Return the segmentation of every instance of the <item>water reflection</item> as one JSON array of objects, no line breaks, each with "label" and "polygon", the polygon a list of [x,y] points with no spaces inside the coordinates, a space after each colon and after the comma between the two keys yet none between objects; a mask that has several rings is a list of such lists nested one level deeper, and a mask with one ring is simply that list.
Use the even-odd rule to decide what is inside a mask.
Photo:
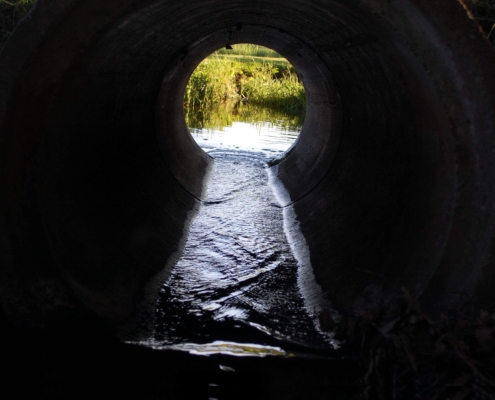
[{"label": "water reflection", "polygon": [[324,356],[326,351],[332,352],[337,346],[332,334],[321,330],[313,310],[308,309],[298,287],[298,266],[285,235],[282,209],[275,198],[268,180],[267,169],[268,162],[290,148],[300,130],[288,128],[289,123],[278,120],[280,116],[272,114],[268,121],[243,122],[234,120],[227,126],[212,128],[191,128],[191,133],[201,147],[215,159],[215,169],[208,188],[208,200],[203,203],[200,213],[193,222],[188,240],[183,254],[161,291],[156,311],[156,322],[153,338],[141,343],[154,348],[180,350],[202,355],[217,354],[264,356]]},{"label": "water reflection", "polygon": [[205,344],[187,343],[172,345],[151,346],[154,348],[161,350],[167,349],[174,350],[180,350],[189,352],[190,354],[206,356],[216,354],[222,354],[236,356],[240,357],[245,356],[255,356],[259,357],[274,356],[294,357],[296,355],[285,352],[282,348],[264,345],[245,343],[241,344],[233,342],[216,341],[214,342]]},{"label": "water reflection", "polygon": [[214,146],[218,148],[237,148],[245,150],[260,150],[276,152],[284,152],[294,143],[298,136],[304,120],[304,115],[297,113],[292,114],[274,109],[240,102],[238,103],[227,103],[224,107],[212,110],[208,112],[200,111],[186,113],[186,119],[192,135],[201,146],[207,148]]},{"label": "water reflection", "polygon": [[191,133],[195,140],[205,151],[209,152],[215,149],[235,149],[257,151],[262,151],[266,153],[268,157],[277,157],[287,150],[297,139],[299,131],[285,128],[276,122],[259,122],[255,123],[237,122],[233,122],[231,126],[227,126],[222,129],[191,129]]},{"label": "water reflection", "polygon": [[297,109],[281,109],[274,106],[262,106],[252,103],[241,101],[227,101],[220,106],[212,108],[190,109],[185,109],[185,119],[189,128],[193,130],[199,129],[222,130],[236,122],[245,122],[255,125],[261,123],[269,123],[275,125],[281,129],[299,132],[304,122],[304,113]]}]

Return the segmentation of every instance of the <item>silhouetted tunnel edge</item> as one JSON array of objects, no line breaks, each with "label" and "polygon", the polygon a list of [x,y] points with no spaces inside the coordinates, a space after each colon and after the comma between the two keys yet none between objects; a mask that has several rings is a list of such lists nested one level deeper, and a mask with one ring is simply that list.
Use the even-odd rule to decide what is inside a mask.
[{"label": "silhouetted tunnel edge", "polygon": [[404,286],[433,313],[459,300],[458,291],[479,297],[481,304],[493,304],[493,271],[495,84],[492,72],[495,56],[461,6],[452,1],[407,0],[392,3],[378,0],[346,1],[205,1],[71,0],[61,4],[40,0],[31,14],[22,22],[0,56],[0,95],[1,273],[2,303],[6,315],[31,325],[43,325],[83,305],[111,324],[121,324],[139,311],[143,324],[149,323],[146,308],[138,305],[153,302],[153,297],[181,253],[189,225],[200,204],[212,162],[188,135],[182,108],[183,91],[191,72],[204,57],[227,43],[251,42],[273,48],[289,59],[303,77],[309,104],[305,124],[296,146],[273,170],[286,194],[285,203],[297,215],[288,228],[307,240],[315,278],[340,311],[362,311],[388,303]]}]

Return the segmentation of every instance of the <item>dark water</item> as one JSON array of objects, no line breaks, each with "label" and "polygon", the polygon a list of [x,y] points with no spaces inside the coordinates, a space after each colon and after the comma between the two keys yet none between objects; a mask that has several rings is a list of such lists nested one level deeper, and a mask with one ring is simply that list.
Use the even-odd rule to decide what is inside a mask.
[{"label": "dark water", "polygon": [[196,354],[222,354],[260,356],[286,356],[321,357],[332,353],[339,346],[332,338],[334,333],[321,330],[314,310],[301,294],[301,268],[293,254],[284,230],[284,214],[275,197],[268,178],[267,162],[283,153],[297,138],[298,131],[284,129],[273,123],[251,124],[239,123],[227,129],[193,131],[193,137],[215,160],[215,169],[208,186],[208,200],[204,202],[198,215],[193,221],[184,252],[161,291],[156,309],[156,319],[153,337],[141,344],[155,348],[181,350]]},{"label": "dark water", "polygon": [[216,168],[209,185],[209,198],[193,223],[185,250],[168,281],[163,288],[157,308],[157,319],[154,338],[155,346],[176,344],[175,348],[199,352],[225,352],[233,354],[271,355],[283,355],[289,351],[302,353],[312,349],[334,349],[335,344],[329,333],[319,331],[306,309],[303,299],[299,292],[297,280],[298,268],[284,233],[282,210],[276,201],[269,185],[266,169],[267,158],[263,153],[221,150],[216,149],[210,153],[216,160]]},{"label": "dark water", "polygon": [[[173,365],[173,373],[163,374],[164,388],[175,395],[166,398],[182,400],[298,400],[302,399],[323,400],[352,400],[360,398],[359,370],[353,357],[348,355],[333,338],[333,332],[322,331],[318,317],[322,309],[329,310],[327,302],[321,300],[323,296],[312,275],[309,253],[304,238],[294,236],[296,217],[290,208],[281,208],[276,199],[267,163],[280,155],[292,145],[298,134],[297,130],[288,131],[273,122],[256,125],[236,124],[224,130],[194,130],[192,134],[203,149],[215,159],[215,169],[208,186],[208,197],[192,224],[183,254],[159,294],[153,335],[146,340],[131,343],[155,349],[164,367]],[[335,322],[339,316],[332,313]]]}]

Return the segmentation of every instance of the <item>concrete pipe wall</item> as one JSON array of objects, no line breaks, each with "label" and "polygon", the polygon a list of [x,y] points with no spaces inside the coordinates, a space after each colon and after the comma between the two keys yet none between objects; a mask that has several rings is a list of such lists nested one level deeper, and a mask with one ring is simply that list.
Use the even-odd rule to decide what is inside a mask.
[{"label": "concrete pipe wall", "polygon": [[198,210],[212,162],[188,134],[182,107],[184,89],[192,70],[210,53],[228,44],[247,42],[268,46],[288,58],[301,74],[306,89],[308,109],[303,130],[293,150],[271,170],[284,186],[283,204],[296,216],[288,225],[305,238],[316,279],[338,309],[361,312],[391,300],[403,286],[433,312],[459,300],[459,292],[478,297],[484,305],[495,301],[491,285],[495,284],[493,252],[495,175],[495,55],[461,5],[453,0],[295,0],[289,1],[235,0],[68,0],[62,2],[39,0],[33,11],[25,18],[3,50],[0,59],[1,296],[4,314],[35,325],[85,308],[117,326],[130,318],[143,301],[152,297],[180,254],[191,219]]}]

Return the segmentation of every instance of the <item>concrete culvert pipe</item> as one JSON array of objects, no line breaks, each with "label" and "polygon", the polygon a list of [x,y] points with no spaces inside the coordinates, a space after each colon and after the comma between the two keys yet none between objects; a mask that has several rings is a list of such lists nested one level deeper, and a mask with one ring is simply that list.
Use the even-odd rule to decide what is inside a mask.
[{"label": "concrete culvert pipe", "polygon": [[4,317],[39,326],[85,308],[114,326],[123,324],[166,277],[181,251],[191,220],[198,209],[212,162],[187,133],[182,107],[183,93],[190,74],[203,58],[228,43],[254,43],[272,48],[286,57],[302,75],[307,95],[307,115],[300,138],[285,159],[272,167],[283,187],[285,207],[295,216],[290,226],[304,236],[315,278],[338,310],[350,311],[387,303],[404,286],[433,314],[457,301],[460,292],[476,296],[482,304],[493,304],[495,278],[493,248],[495,221],[495,104],[494,53],[462,6],[453,0],[295,0],[291,1],[227,0],[70,0],[61,2],[40,0],[1,52],[0,75],[1,294]]}]

